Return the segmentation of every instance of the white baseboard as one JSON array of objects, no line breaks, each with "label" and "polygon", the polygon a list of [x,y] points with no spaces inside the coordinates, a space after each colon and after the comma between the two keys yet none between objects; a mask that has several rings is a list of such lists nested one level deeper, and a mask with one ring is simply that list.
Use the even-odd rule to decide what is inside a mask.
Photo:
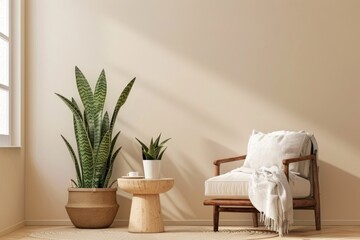
[{"label": "white baseboard", "polygon": [[25,225],[25,223],[26,222],[22,221],[18,223],[4,229],[0,229],[0,237],[10,233],[18,229],[19,229]]},{"label": "white baseboard", "polygon": [[[164,219],[164,225],[173,226],[212,226],[212,220],[208,219],[200,219],[178,220],[172,220]],[[60,219],[58,220],[52,219],[50,220],[26,220],[25,223],[26,226],[71,226],[72,224],[69,219]],[[326,220],[326,219],[321,222],[322,226],[360,226],[360,220],[350,220],[346,219]],[[248,220],[240,220],[224,219],[220,219],[220,226],[252,226],[252,221]],[[314,220],[301,220],[297,221],[295,220],[294,226],[314,226],[315,224]],[[127,226],[129,221],[126,219],[115,219],[112,226],[116,227]],[[20,227],[24,225],[23,223]],[[1,236],[2,231],[0,235]]]}]

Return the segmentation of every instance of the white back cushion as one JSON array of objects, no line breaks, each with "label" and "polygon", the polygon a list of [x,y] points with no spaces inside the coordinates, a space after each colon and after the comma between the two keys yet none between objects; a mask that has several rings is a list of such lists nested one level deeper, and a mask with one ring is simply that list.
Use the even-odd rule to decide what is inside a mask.
[{"label": "white back cushion", "polygon": [[[253,131],[253,133],[249,140],[248,144],[247,155],[244,163],[244,167],[255,169],[262,167],[269,167],[276,165],[282,168],[282,160],[297,157],[304,155],[304,149],[308,150],[309,141],[311,147],[311,143],[307,133],[303,131],[299,132],[289,131],[278,131],[265,134],[260,132]],[[305,167],[306,164],[292,163],[290,166],[290,171],[296,172],[305,177],[309,176],[308,175],[308,163]]]}]

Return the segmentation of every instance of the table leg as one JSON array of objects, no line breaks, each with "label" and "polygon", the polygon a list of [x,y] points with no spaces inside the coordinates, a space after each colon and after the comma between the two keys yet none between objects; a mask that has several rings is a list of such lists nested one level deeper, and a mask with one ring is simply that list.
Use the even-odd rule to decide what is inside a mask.
[{"label": "table leg", "polygon": [[129,222],[129,229],[128,227],[129,232],[149,232],[147,233],[163,232],[164,228],[161,210],[159,194],[134,194],[132,200],[131,210]]}]

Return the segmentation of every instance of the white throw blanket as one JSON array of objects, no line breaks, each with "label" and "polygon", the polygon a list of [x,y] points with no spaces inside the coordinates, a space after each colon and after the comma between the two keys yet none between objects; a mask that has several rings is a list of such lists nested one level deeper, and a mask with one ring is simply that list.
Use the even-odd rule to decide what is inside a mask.
[{"label": "white throw blanket", "polygon": [[270,229],[278,232],[280,236],[289,232],[289,228],[293,223],[293,209],[292,194],[286,176],[283,171],[276,166],[272,167],[268,168],[263,167],[253,172],[249,184],[249,197],[253,205],[260,213],[260,220]]}]

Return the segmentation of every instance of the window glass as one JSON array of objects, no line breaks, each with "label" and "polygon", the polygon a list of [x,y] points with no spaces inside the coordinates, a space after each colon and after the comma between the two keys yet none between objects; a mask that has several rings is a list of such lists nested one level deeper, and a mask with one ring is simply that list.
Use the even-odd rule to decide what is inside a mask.
[{"label": "window glass", "polygon": [[0,119],[1,117],[0,126],[0,134],[3,135],[9,135],[9,91],[2,89],[0,89]]},{"label": "window glass", "polygon": [[0,39],[0,84],[7,86],[9,86],[9,42],[1,38]]},{"label": "window glass", "polygon": [[9,36],[9,0],[0,0],[0,32],[6,36]]}]

